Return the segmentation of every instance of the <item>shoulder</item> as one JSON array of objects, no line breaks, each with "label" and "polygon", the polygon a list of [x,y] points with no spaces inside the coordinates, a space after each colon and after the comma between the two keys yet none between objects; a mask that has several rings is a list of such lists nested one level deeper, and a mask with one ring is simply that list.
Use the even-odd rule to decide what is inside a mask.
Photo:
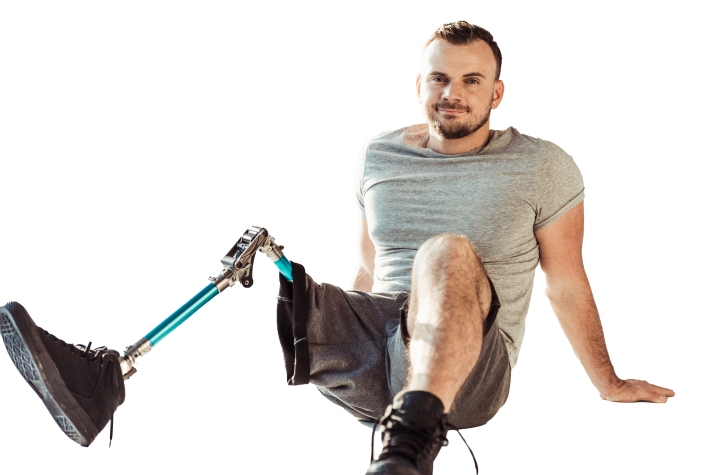
[{"label": "shoulder", "polygon": [[404,145],[412,147],[416,147],[422,142],[424,137],[428,134],[428,123],[410,125],[393,129],[382,130],[368,138],[361,147],[361,150],[364,151],[371,146],[380,144],[397,145]]}]

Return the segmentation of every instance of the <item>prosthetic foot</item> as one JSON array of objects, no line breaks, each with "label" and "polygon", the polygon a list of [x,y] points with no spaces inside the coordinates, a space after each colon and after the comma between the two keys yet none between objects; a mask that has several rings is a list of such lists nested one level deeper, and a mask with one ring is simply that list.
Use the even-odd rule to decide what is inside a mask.
[{"label": "prosthetic foot", "polygon": [[283,246],[278,246],[264,228],[250,227],[221,261],[224,268],[217,278],[210,278],[211,283],[184,305],[145,336],[128,348],[124,354],[103,347],[91,349],[91,341],[87,346],[67,343],[37,326],[22,305],[13,301],[0,308],[0,328],[6,349],[19,372],[42,400],[57,423],[67,436],[82,446],[89,446],[109,421],[113,421],[113,414],[125,399],[124,381],[136,373],[136,359],[145,355],[158,343],[215,296],[239,281],[243,287],[251,287],[254,258],[258,250],[265,253],[276,265],[285,278],[292,280],[292,265],[281,252]]},{"label": "prosthetic foot", "polygon": [[108,350],[104,347],[91,349],[91,343],[86,346],[67,343],[37,326],[23,306],[14,301],[0,308],[0,329],[5,346],[16,368],[41,399],[60,428],[67,436],[82,446],[89,446],[112,418],[114,411],[124,402],[125,393],[118,352]]}]

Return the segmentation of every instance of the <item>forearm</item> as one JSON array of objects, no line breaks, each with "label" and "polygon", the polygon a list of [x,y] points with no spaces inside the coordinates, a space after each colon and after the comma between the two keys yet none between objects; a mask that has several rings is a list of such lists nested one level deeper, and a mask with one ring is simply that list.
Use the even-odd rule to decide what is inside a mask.
[{"label": "forearm", "polygon": [[599,391],[604,396],[616,390],[623,383],[616,375],[607,350],[603,331],[599,315],[588,280],[585,275],[575,280],[558,281],[547,278],[547,295],[561,326],[577,357],[581,362],[592,383]]},{"label": "forearm", "polygon": [[373,277],[372,273],[369,273],[368,270],[363,267],[359,266],[356,270],[353,277],[350,285],[350,289],[363,291],[366,292],[371,292],[373,287]]}]

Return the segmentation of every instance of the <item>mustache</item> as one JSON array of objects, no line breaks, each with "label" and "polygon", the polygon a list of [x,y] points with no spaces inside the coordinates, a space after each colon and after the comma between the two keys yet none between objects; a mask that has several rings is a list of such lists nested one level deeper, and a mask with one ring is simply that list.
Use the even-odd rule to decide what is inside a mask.
[{"label": "mustache", "polygon": [[435,108],[438,109],[445,109],[449,110],[458,111],[467,112],[467,109],[461,109],[459,108],[446,105],[436,105]]}]

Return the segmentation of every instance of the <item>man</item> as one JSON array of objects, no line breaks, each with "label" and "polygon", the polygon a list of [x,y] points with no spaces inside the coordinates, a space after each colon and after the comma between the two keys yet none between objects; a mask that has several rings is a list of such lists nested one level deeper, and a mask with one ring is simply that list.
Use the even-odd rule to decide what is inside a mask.
[{"label": "man", "polygon": [[[583,231],[583,180],[573,160],[554,144],[521,134],[515,129],[494,132],[489,129],[490,111],[500,105],[504,94],[499,47],[486,30],[462,21],[440,27],[424,46],[416,88],[427,123],[379,135],[366,148],[357,166],[356,188],[360,214],[358,221],[358,266],[349,292],[328,284],[318,285],[295,263],[293,283],[282,277],[278,310],[279,333],[291,384],[314,383],[324,396],[359,419],[381,429],[385,449],[367,470],[369,474],[429,474],[449,429],[482,426],[496,414],[508,397],[511,370],[517,361],[537,263],[547,275],[547,295],[574,350],[603,399],[622,402],[647,401],[663,403],[675,392],[642,381],[618,379],[608,356],[600,322],[581,258]],[[3,340],[21,374],[36,391],[67,435],[87,446],[111,418],[125,394],[116,352],[88,347],[79,350],[36,326],[19,303],[0,308]]]},{"label": "man", "polygon": [[356,169],[356,190],[360,213],[358,220],[358,266],[351,286],[357,292],[344,292],[329,285],[309,286],[311,324],[307,333],[312,364],[311,380],[325,396],[361,419],[374,420],[395,399],[379,421],[385,449],[369,469],[368,474],[431,474],[433,461],[445,439],[448,427],[464,428],[484,425],[507,400],[511,368],[516,364],[536,268],[538,262],[547,276],[547,296],[576,354],[603,399],[621,402],[646,401],[663,403],[675,392],[642,381],[618,379],[609,359],[597,310],[582,262],[583,218],[583,180],[573,160],[554,144],[520,134],[515,128],[497,132],[489,129],[490,111],[500,106],[505,86],[499,78],[502,54],[488,31],[462,21],[442,26],[430,38],[423,49],[416,89],[427,124],[408,127],[377,136],[364,150]]}]

